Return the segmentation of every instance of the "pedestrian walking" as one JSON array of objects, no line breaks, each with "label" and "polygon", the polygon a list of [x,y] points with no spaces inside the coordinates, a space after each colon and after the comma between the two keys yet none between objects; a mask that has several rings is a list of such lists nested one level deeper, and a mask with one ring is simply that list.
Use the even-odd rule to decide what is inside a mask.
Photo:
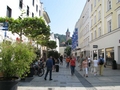
[{"label": "pedestrian walking", "polygon": [[89,55],[88,60],[88,69],[90,72],[91,63],[91,59]]},{"label": "pedestrian walking", "polygon": [[63,56],[61,55],[60,57],[61,65],[63,65]]},{"label": "pedestrian walking", "polygon": [[85,59],[84,59],[82,63],[83,73],[85,77],[88,77],[88,62],[87,58]]},{"label": "pedestrian walking", "polygon": [[50,73],[49,80],[52,80],[52,73],[53,63],[52,56],[49,56],[51,57],[47,59],[46,64],[46,69],[47,67],[46,73],[44,79],[45,80],[47,80],[47,76],[49,72]]},{"label": "pedestrian walking", "polygon": [[69,66],[70,59],[69,55],[66,59],[66,68],[70,67]]},{"label": "pedestrian walking", "polygon": [[70,56],[70,60],[71,72],[72,77],[73,76],[75,72],[76,61],[74,56],[72,56],[71,58]]},{"label": "pedestrian walking", "polygon": [[98,61],[99,67],[99,75],[103,76],[101,75],[103,75],[104,64],[105,62],[103,57],[102,56],[101,54],[100,57]]},{"label": "pedestrian walking", "polygon": [[94,76],[98,75],[97,74],[98,68],[98,61],[96,57],[95,57],[93,61],[91,62],[93,62],[93,66]]}]

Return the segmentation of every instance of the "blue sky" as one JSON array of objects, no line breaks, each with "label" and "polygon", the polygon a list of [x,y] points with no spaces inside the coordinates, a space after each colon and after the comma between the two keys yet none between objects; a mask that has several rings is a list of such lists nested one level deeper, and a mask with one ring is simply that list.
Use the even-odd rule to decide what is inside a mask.
[{"label": "blue sky", "polygon": [[86,0],[41,0],[42,3],[43,1],[44,8],[45,10],[48,14],[50,18],[51,22],[49,25],[50,25],[51,31],[52,32],[56,34],[56,33],[60,34],[64,34],[64,36],[67,30],[68,27],[70,32],[71,32],[71,37],[75,27],[75,25],[79,18],[81,14],[83,9],[86,2]]}]

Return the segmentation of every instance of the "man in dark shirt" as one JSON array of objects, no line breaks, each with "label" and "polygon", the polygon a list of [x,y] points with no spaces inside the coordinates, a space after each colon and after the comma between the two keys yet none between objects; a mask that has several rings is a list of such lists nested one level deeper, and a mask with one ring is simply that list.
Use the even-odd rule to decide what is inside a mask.
[{"label": "man in dark shirt", "polygon": [[53,63],[52,56],[49,56],[51,57],[47,59],[46,64],[47,69],[44,80],[46,80],[48,74],[50,71],[50,75],[49,80],[52,80],[52,73]]}]

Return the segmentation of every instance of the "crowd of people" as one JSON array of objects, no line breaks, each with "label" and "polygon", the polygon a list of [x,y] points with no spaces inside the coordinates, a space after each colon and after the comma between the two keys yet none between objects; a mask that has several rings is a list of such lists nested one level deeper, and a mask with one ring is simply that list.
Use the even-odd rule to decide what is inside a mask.
[{"label": "crowd of people", "polygon": [[84,59],[82,54],[80,57],[80,59],[79,57],[77,61],[77,59],[77,58],[75,58],[74,56],[70,57],[72,56],[68,56],[66,59],[66,65],[67,69],[69,66],[71,69],[71,75],[75,74],[74,73],[74,70],[76,65],[75,62],[76,64],[76,60],[77,62],[78,60],[80,71],[83,71],[83,75],[84,77],[88,77],[89,72],[90,72],[95,76],[98,74],[102,76],[103,75],[103,71],[105,64],[104,58],[103,58],[101,54],[99,59],[96,58],[98,57],[94,57],[93,61],[90,57],[91,56],[87,57],[84,57]]},{"label": "crowd of people", "polygon": [[75,73],[76,62],[77,63],[78,63],[80,71],[84,72],[83,73],[83,76],[86,77],[88,77],[89,72],[93,73],[94,77],[95,76],[98,74],[102,76],[103,75],[103,71],[105,63],[104,59],[101,54],[99,59],[96,58],[98,57],[94,57],[93,61],[90,57],[91,56],[87,57],[84,58],[83,55],[79,56],[81,57],[77,59],[75,56],[71,55],[72,56],[68,56],[64,59],[63,57],[64,56],[61,56],[58,58],[57,59],[51,56],[46,60],[45,64],[46,68],[46,72],[45,75],[44,80],[47,80],[48,72],[49,74],[49,80],[52,80],[52,72],[57,71],[55,72],[59,72],[59,65],[63,65],[63,59],[64,61],[65,59],[66,64],[66,68],[70,68],[71,70],[71,75],[72,77]]},{"label": "crowd of people", "polygon": [[89,70],[92,74],[93,72],[94,77],[95,76],[98,74],[102,76],[103,74],[103,70],[105,65],[105,61],[103,57],[102,56],[101,54],[99,59],[96,58],[98,57],[94,57],[93,61],[90,57],[90,56],[85,58],[84,59],[82,54],[78,61],[79,63],[80,71],[83,71],[84,76],[87,77],[88,77],[88,72]]}]

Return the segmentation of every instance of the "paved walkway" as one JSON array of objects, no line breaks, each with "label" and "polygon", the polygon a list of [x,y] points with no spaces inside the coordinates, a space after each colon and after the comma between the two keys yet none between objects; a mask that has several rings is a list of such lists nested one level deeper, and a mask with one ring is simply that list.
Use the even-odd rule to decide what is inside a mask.
[{"label": "paved walkway", "polygon": [[[105,68],[104,71],[104,76],[94,76],[93,74],[89,73],[89,77],[84,79],[83,74],[81,70],[80,72],[78,66],[76,66],[76,71],[74,76],[71,76],[70,71],[70,69],[65,67],[65,62],[63,66],[60,66],[60,68],[59,72],[53,72],[53,79],[52,81],[46,80],[45,82],[44,77],[45,76],[41,77],[35,76],[32,78],[27,78],[26,81],[22,82],[19,83],[19,85],[18,90],[120,90],[120,70],[113,70],[109,68]],[[49,80],[49,77],[48,78]]]}]

